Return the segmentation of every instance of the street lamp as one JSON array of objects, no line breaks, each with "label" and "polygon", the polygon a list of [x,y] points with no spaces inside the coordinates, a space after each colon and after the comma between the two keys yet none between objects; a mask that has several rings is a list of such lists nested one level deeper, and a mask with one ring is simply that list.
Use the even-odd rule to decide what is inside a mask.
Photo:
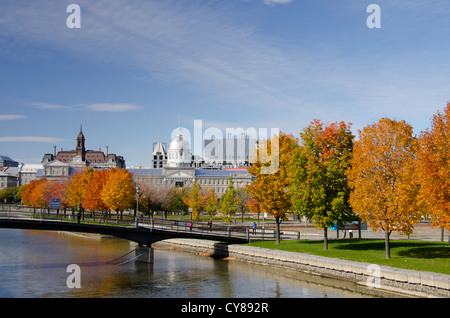
[{"label": "street lamp", "polygon": [[136,209],[136,213],[139,214],[139,196],[140,190],[139,186],[136,186],[136,207],[137,205]]}]

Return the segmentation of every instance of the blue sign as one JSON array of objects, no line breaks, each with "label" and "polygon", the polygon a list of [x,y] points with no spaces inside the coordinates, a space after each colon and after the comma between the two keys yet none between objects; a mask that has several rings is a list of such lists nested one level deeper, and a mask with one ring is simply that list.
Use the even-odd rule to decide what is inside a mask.
[{"label": "blue sign", "polygon": [[50,199],[49,208],[54,209],[61,209],[61,199],[59,198],[52,198]]}]

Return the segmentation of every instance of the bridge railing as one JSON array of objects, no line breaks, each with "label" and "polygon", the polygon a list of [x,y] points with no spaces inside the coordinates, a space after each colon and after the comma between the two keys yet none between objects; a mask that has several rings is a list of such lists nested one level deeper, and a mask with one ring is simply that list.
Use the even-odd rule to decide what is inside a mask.
[{"label": "bridge railing", "polygon": [[179,220],[156,218],[150,218],[142,217],[137,220],[139,227],[147,228],[151,230],[165,230],[169,231],[201,234],[208,235],[208,234],[229,237],[233,236],[236,237],[247,237],[249,226],[230,226],[218,224],[211,224],[204,222],[194,222]]},{"label": "bridge railing", "polygon": [[[158,230],[182,233],[189,233],[205,235],[205,236],[212,235],[216,236],[245,238],[249,241],[254,240],[273,240],[277,237],[275,230],[267,229],[260,229],[253,230],[250,226],[228,225],[221,223],[193,222],[161,218],[140,217],[135,218],[133,214],[124,213],[122,216],[120,213],[105,213],[85,211],[81,214],[80,223],[84,223],[102,225],[114,225],[128,227],[138,227],[147,228],[150,230]],[[0,219],[19,219],[40,220],[60,222],[70,222],[74,223],[78,222],[77,212],[70,209],[52,210],[54,209],[31,208],[16,210],[12,207],[0,207]],[[300,232],[296,231],[281,231],[281,239],[300,239]]]},{"label": "bridge railing", "polygon": [[[276,231],[271,229],[258,229],[254,230],[249,226],[242,226],[218,224],[203,222],[193,222],[177,220],[154,218],[147,218],[139,218],[137,225],[140,227],[147,228],[151,230],[163,230],[175,232],[195,233],[196,234],[220,236],[227,237],[237,237],[246,239],[247,241],[266,240],[276,240]],[[280,236],[282,240],[300,239],[300,231],[281,231]]]}]

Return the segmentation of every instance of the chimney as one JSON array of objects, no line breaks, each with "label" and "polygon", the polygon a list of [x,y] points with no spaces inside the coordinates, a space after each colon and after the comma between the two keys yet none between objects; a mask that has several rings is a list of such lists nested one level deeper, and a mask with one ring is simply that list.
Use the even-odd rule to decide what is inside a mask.
[{"label": "chimney", "polygon": [[108,146],[105,146],[105,157],[109,156],[108,155]]},{"label": "chimney", "polygon": [[56,146],[53,146],[53,156],[56,157]]}]

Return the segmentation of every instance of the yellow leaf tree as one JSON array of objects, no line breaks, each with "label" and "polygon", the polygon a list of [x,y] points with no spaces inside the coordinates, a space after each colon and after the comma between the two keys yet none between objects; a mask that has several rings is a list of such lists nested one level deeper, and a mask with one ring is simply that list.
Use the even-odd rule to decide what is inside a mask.
[{"label": "yellow leaf tree", "polygon": [[108,179],[102,189],[101,193],[101,197],[103,202],[110,210],[118,212],[123,212],[123,210],[132,206],[136,192],[135,184],[133,180],[132,174],[125,169],[119,168],[112,168],[109,173]]},{"label": "yellow leaf tree", "polygon": [[417,141],[413,136],[412,127],[404,121],[397,121],[382,117],[379,122],[365,127],[360,131],[358,140],[354,143],[353,156],[348,174],[349,184],[352,189],[350,196],[350,203],[354,211],[376,231],[383,230],[385,234],[385,246],[386,258],[390,258],[390,252],[389,237],[394,230],[404,234],[411,234],[414,225],[420,220],[419,208],[416,200],[419,190],[419,185],[416,180],[414,172],[414,166]]},{"label": "yellow leaf tree", "polygon": [[202,198],[201,187],[199,183],[195,182],[190,189],[188,194],[184,199],[184,201],[187,206],[192,209],[192,217],[193,221],[198,221],[199,219],[199,214],[201,210],[203,207],[203,202]]},{"label": "yellow leaf tree", "polygon": [[442,114],[440,111],[433,117],[431,128],[421,133],[419,140],[419,145],[417,165],[417,175],[421,183],[420,200],[423,203],[427,213],[430,217],[433,226],[442,228],[441,240],[443,240],[443,233],[445,228],[450,231],[450,101]]},{"label": "yellow leaf tree", "polygon": [[298,139],[294,138],[292,134],[287,135],[281,131],[278,136],[276,135],[270,140],[260,141],[257,146],[255,152],[256,157],[252,160],[253,166],[248,169],[249,173],[256,177],[253,183],[246,186],[245,190],[256,200],[259,206],[260,210],[268,213],[274,216],[276,223],[276,243],[280,244],[280,222],[286,218],[286,213],[290,212],[291,206],[290,192],[288,191],[289,183],[287,168],[293,153],[298,147]]}]

